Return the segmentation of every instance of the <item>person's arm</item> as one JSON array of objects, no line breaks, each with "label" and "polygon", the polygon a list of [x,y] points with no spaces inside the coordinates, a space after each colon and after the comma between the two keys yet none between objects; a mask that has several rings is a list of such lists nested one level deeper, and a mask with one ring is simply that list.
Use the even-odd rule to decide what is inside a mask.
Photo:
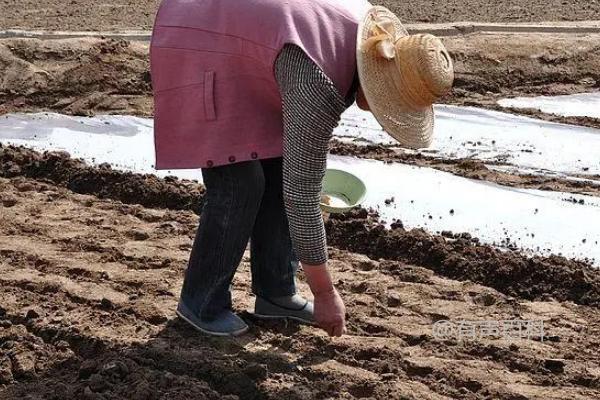
[{"label": "person's arm", "polygon": [[276,64],[276,74],[282,96],[284,129],[283,168],[284,199],[290,227],[290,233],[295,250],[304,270],[315,299],[315,318],[321,327],[331,335],[339,336],[344,332],[345,310],[342,301],[332,283],[327,267],[327,252],[325,230],[320,205],[322,182],[325,173],[329,141],[345,107],[344,101],[329,78],[296,46],[286,46],[278,58]]}]

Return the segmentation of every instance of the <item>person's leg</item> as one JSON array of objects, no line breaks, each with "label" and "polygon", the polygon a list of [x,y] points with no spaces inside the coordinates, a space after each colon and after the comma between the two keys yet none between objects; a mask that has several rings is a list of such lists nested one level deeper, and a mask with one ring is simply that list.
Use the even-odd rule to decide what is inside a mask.
[{"label": "person's leg", "polygon": [[248,243],[264,191],[265,182],[262,167],[259,161],[253,161],[202,170],[206,190],[205,199],[182,290],[180,303],[196,317],[203,321],[211,321],[231,308],[231,298],[229,288],[231,281]]},{"label": "person's leg", "polygon": [[264,193],[251,236],[251,254],[252,286],[254,294],[260,297],[269,298],[288,296],[296,294],[295,275],[298,268],[298,262],[294,253],[289,230],[288,221],[283,200],[282,158],[276,158],[261,161],[263,168],[265,180],[265,188]]}]

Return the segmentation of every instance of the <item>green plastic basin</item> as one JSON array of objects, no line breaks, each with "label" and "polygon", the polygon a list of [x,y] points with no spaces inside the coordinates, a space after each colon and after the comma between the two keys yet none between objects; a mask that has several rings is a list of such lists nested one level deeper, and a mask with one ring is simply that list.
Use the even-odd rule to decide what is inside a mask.
[{"label": "green plastic basin", "polygon": [[[360,204],[363,200],[367,192],[365,184],[359,178],[348,172],[342,170],[332,169],[327,169],[323,182],[321,209],[326,212],[333,213],[340,213],[345,212]],[[327,200],[329,204],[325,204]]]}]

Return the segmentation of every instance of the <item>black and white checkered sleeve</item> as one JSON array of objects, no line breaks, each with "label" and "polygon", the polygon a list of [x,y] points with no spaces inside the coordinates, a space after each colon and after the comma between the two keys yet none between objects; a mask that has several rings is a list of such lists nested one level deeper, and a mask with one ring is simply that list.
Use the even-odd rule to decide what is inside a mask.
[{"label": "black and white checkered sleeve", "polygon": [[325,173],[329,141],[342,113],[346,107],[344,100],[333,83],[315,63],[298,46],[286,45],[276,60],[275,71],[283,102],[284,142],[283,151],[283,180],[285,204],[289,222],[292,241],[297,255],[301,262],[310,265],[322,264],[327,261],[326,239],[324,225],[319,204],[323,178]]}]

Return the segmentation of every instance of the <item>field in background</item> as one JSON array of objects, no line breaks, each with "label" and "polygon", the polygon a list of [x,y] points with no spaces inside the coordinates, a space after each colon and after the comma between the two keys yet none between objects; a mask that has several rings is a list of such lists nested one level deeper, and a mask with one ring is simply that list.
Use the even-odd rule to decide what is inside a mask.
[{"label": "field in background", "polygon": [[[127,29],[151,29],[155,13],[160,1],[156,0],[71,0],[67,2],[60,0],[1,0],[0,5],[0,29],[18,28],[29,29],[64,30],[104,30]],[[429,22],[451,22],[460,21],[501,22],[568,21],[600,20],[600,2],[585,0],[499,0],[495,1],[475,0],[373,0],[372,4],[386,6],[396,13],[404,23]]]}]

